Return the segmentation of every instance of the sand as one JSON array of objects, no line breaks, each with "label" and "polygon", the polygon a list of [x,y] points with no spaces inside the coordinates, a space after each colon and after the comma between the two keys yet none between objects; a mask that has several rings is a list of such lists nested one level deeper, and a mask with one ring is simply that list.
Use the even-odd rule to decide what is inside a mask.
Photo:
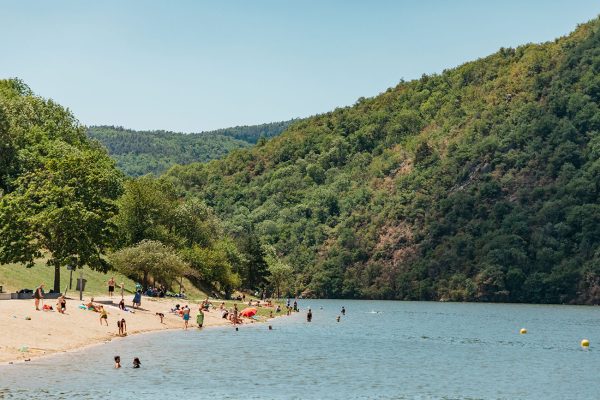
[{"label": "sand", "polygon": [[[142,297],[142,307],[133,313],[122,311],[117,307],[121,297],[116,296],[111,299],[107,297],[95,297],[96,304],[103,304],[108,313],[108,326],[100,324],[100,313],[79,309],[80,299],[67,299],[67,314],[61,314],[56,311],[35,311],[34,299],[28,300],[0,300],[0,363],[23,361],[33,358],[78,349],[112,340],[127,340],[127,337],[118,337],[117,321],[125,317],[128,337],[138,333],[175,329],[183,329],[184,325],[183,319],[169,310],[177,304],[189,304],[191,310],[190,329],[197,329],[195,324],[198,304],[190,301],[178,299],[155,299],[146,297]],[[219,310],[205,311],[204,327],[232,324],[227,320],[222,319]],[[57,300],[45,299],[44,304],[51,305],[55,310]],[[125,296],[126,307],[131,308],[131,296]],[[165,314],[162,325],[156,312]],[[85,303],[90,298],[84,298]]]}]

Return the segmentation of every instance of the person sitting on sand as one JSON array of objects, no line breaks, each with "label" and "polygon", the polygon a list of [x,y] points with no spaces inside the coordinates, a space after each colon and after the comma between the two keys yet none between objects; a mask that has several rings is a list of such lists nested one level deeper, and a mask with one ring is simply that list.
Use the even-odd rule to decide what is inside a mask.
[{"label": "person sitting on sand", "polygon": [[281,308],[280,305],[277,305],[275,312],[277,313],[281,312]]},{"label": "person sitting on sand", "polygon": [[100,318],[100,323],[102,326],[103,319],[106,325],[107,326],[108,326],[107,317],[108,319],[107,313],[103,306],[99,306]]},{"label": "person sitting on sand", "polygon": [[141,367],[141,363],[138,357],[135,357],[133,360],[133,368],[139,368]]},{"label": "person sitting on sand", "polygon": [[63,294],[58,298],[57,303],[57,309],[59,313],[64,314],[66,309],[66,299]]},{"label": "person sitting on sand", "polygon": [[223,319],[228,319],[229,315],[229,311],[225,309],[224,308],[221,312],[221,315]]},{"label": "person sitting on sand", "polygon": [[225,302],[222,302],[219,307],[219,311],[220,309],[221,311],[225,309]]},{"label": "person sitting on sand", "polygon": [[274,317],[273,312],[274,311],[270,311],[269,318],[273,318]]},{"label": "person sitting on sand", "polygon": [[120,359],[120,355],[119,357],[118,355],[114,357],[115,364],[114,368],[116,369],[121,368]]},{"label": "person sitting on sand", "polygon": [[35,310],[38,311],[39,311],[39,307],[40,299],[43,299],[44,297],[44,291],[43,293],[44,284],[39,284],[41,285],[36,288],[33,296],[35,300]]},{"label": "person sitting on sand", "polygon": [[96,312],[99,312],[100,310],[100,308],[94,304],[94,298],[92,297],[88,303],[84,305],[86,306],[88,310],[92,310]]},{"label": "person sitting on sand", "polygon": [[121,310],[125,310],[125,303],[124,299],[120,299],[122,300],[119,303],[119,309]]}]

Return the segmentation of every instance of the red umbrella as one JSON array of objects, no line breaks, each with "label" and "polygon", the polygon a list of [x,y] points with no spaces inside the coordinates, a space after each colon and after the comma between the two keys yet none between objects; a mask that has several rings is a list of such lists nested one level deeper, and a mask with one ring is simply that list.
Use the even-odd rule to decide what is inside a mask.
[{"label": "red umbrella", "polygon": [[257,309],[252,307],[248,307],[250,308],[245,308],[245,309],[241,311],[239,315],[243,317],[251,317],[257,314]]}]

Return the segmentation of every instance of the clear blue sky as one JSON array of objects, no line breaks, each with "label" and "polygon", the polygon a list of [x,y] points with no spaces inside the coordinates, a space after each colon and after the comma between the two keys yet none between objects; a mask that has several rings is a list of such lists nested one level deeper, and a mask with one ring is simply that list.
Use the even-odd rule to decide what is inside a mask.
[{"label": "clear blue sky", "polygon": [[596,17],[600,12],[600,2],[591,0],[413,1],[342,0],[303,1],[267,0],[213,1],[79,1],[0,0],[2,48],[0,62],[0,77],[21,77],[37,94],[52,98],[71,109],[83,124],[113,124],[138,129],[162,129],[191,132],[245,124],[252,124],[307,116],[351,104],[360,96],[373,96],[396,84],[401,78],[411,79],[490,54],[499,48],[550,40],[568,33],[578,24]]}]

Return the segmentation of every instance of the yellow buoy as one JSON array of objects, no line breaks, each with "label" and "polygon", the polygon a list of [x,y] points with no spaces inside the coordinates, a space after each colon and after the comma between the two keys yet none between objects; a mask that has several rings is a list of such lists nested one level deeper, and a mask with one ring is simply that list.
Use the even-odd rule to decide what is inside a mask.
[{"label": "yellow buoy", "polygon": [[588,348],[590,344],[589,341],[590,340],[584,339],[581,342],[581,346],[585,348]]},{"label": "yellow buoy", "polygon": [[520,334],[527,334],[527,329],[523,328],[520,329]]}]

